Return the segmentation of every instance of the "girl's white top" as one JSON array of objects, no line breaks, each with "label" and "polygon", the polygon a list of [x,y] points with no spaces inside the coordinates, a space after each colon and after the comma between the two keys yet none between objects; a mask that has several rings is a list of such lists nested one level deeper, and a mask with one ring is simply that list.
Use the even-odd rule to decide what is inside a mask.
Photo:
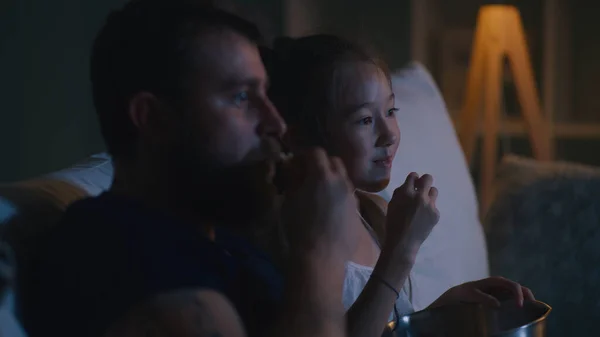
[{"label": "girl's white top", "polygon": [[[368,282],[373,271],[372,267],[360,265],[349,260],[346,265],[346,274],[344,282],[343,295],[343,303],[347,311],[357,299],[367,283]],[[413,307],[410,301],[410,293],[411,282],[409,278],[400,292],[400,296],[396,302],[396,307],[400,315],[408,314],[414,311]],[[390,315],[390,321],[394,320],[393,311]],[[390,289],[390,296],[394,296]]]},{"label": "girl's white top", "polygon": [[[343,290],[343,303],[347,311],[357,299],[369,280],[371,275],[373,272],[373,267],[366,266],[355,263],[349,260],[346,264],[346,271]],[[396,307],[400,315],[408,314],[414,311],[411,301],[411,294],[412,282],[409,275],[406,282],[400,291],[400,296],[396,302]],[[363,224],[372,237],[375,242],[380,245],[372,228],[364,218],[357,212]],[[394,320],[394,314],[393,311],[390,315],[390,321]],[[394,296],[394,295],[390,289],[390,296]]]}]

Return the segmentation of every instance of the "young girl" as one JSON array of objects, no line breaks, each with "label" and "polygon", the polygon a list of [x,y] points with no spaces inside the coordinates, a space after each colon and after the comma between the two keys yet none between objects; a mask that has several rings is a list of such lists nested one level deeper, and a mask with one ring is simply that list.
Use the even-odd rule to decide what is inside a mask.
[{"label": "young girl", "polygon": [[[395,116],[397,112],[389,74],[384,64],[360,48],[338,37],[327,35],[315,35],[297,39],[281,38],[275,42],[273,50],[263,49],[263,57],[271,82],[269,96],[288,124],[289,133],[286,140],[293,152],[312,147],[322,147],[332,155],[340,157],[345,165],[349,176],[356,189],[356,196],[359,202],[357,222],[347,226],[358,226],[361,234],[357,249],[346,267],[346,278],[343,291],[344,304],[347,308],[348,334],[353,337],[370,337],[379,335],[390,318],[390,312],[395,312],[395,316],[412,312],[409,275],[419,248],[439,219],[439,214],[435,206],[437,191],[432,185],[433,178],[428,175],[418,176],[415,172],[409,175],[405,184],[397,189],[389,205],[382,199],[373,194],[385,188],[389,182],[392,164],[400,139],[400,133]],[[475,302],[498,305],[498,300],[489,294],[492,288],[510,290],[519,303],[534,297],[529,290],[513,282],[500,278],[489,278],[454,287],[440,297],[432,306],[461,302]]]}]

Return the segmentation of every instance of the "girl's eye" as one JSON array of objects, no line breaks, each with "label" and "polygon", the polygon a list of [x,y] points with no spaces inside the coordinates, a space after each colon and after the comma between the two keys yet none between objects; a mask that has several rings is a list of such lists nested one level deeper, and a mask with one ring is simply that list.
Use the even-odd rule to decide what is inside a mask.
[{"label": "girl's eye", "polygon": [[387,111],[387,115],[388,117],[395,116],[395,115],[398,111],[400,109],[394,108],[391,109]]},{"label": "girl's eye", "polygon": [[357,123],[360,125],[368,125],[372,124],[373,120],[373,118],[371,117],[367,117],[360,119]]},{"label": "girl's eye", "polygon": [[238,104],[238,106],[247,101],[248,101],[249,97],[248,92],[244,91],[237,93],[234,97],[234,101],[237,106]]}]

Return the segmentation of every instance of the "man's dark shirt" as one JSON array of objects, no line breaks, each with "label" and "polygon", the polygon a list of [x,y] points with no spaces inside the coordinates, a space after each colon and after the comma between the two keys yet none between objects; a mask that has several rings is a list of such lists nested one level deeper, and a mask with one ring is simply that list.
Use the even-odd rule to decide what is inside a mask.
[{"label": "man's dark shirt", "polygon": [[215,242],[204,237],[198,228],[157,210],[149,208],[139,202],[109,193],[104,193],[98,197],[82,200],[69,207],[63,219],[44,247],[42,261],[36,270],[38,278],[34,293],[34,311],[29,329],[32,337],[51,336],[99,337],[134,305],[155,295],[179,289],[215,289],[231,300],[242,319],[250,336],[261,336],[276,318],[283,290],[282,276],[264,254],[244,239],[221,228],[217,229]]}]

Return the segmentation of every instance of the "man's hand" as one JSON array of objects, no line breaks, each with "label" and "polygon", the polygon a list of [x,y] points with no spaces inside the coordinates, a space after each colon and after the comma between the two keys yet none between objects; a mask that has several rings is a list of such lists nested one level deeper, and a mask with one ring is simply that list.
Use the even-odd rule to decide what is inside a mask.
[{"label": "man's hand", "polygon": [[287,280],[286,295],[283,322],[289,331],[288,336],[343,336],[345,332],[345,312],[342,302],[343,283],[345,276],[345,265],[356,248],[358,234],[356,227],[347,225],[357,220],[357,201],[354,196],[354,189],[348,178],[342,161],[338,158],[331,158],[321,149],[317,149],[293,158],[292,166],[291,183],[287,185],[283,213],[284,224],[290,244],[291,260],[287,262],[291,266]]},{"label": "man's hand", "polygon": [[287,232],[293,254],[307,256],[318,256],[324,262],[343,265],[354,251],[357,241],[357,231],[351,226],[347,225],[357,218],[357,202],[354,196],[354,189],[348,178],[344,165],[339,158],[330,157],[321,149],[315,149],[294,158],[291,164],[294,172],[292,176],[294,180],[286,192],[286,198],[284,205],[283,221]]},{"label": "man's hand", "polygon": [[419,248],[431,232],[434,226],[438,223],[440,216],[435,204],[438,194],[437,189],[432,186],[433,180],[432,176],[427,174],[420,177],[415,173],[410,173],[404,184],[395,190],[391,200],[389,201],[386,223],[386,241],[384,246],[384,250],[391,251],[396,255],[400,254],[400,257],[409,261],[413,261]]},{"label": "man's hand", "polygon": [[242,322],[232,304],[222,295],[212,290],[181,290],[159,295],[133,309],[120,321],[115,324],[103,337],[135,337],[158,336],[183,337],[246,337]]}]

